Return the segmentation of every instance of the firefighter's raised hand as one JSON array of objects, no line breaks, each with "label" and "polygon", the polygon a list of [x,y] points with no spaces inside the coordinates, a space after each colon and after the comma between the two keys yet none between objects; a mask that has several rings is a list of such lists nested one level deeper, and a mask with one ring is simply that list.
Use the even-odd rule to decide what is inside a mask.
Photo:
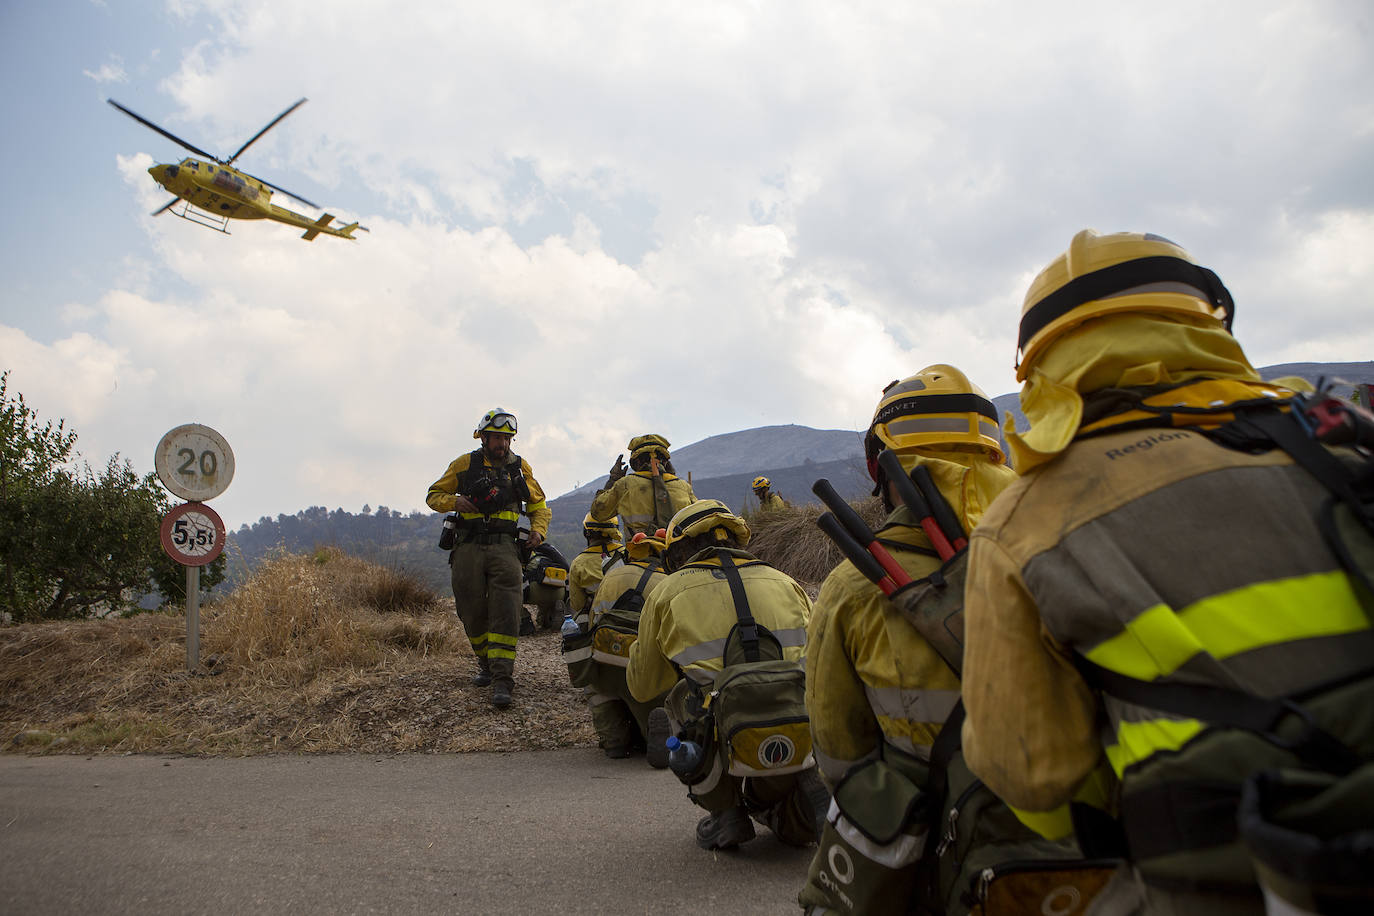
[{"label": "firefighter's raised hand", "polygon": [[608,486],[623,478],[627,472],[627,467],[624,462],[624,454],[621,453],[612,467],[609,472],[609,477]]}]

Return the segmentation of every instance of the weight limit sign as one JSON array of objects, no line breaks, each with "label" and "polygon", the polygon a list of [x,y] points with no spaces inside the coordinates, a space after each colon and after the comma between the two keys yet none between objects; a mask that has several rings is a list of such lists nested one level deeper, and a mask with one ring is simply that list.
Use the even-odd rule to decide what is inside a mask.
[{"label": "weight limit sign", "polygon": [[202,566],[213,562],[223,550],[226,536],[226,529],[220,516],[208,506],[201,503],[191,502],[175,507],[164,516],[160,531],[161,542],[165,552],[175,560],[185,566]]}]

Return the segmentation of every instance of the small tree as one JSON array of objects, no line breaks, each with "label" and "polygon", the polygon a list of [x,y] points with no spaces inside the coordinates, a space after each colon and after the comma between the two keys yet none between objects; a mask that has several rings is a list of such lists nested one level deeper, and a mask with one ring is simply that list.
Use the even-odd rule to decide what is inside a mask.
[{"label": "small tree", "polygon": [[64,421],[42,423],[20,393],[11,399],[8,390],[8,369],[0,374],[0,572],[3,576],[4,597],[11,612],[17,619],[23,617],[22,610],[33,607],[43,597],[44,583],[25,556],[30,540],[27,536],[39,512],[43,492],[74,450],[76,434],[65,429]]},{"label": "small tree", "polygon": [[[140,478],[129,462],[115,455],[98,475],[88,464],[69,467],[77,435],[64,427],[64,421],[41,423],[20,395],[9,398],[6,373],[0,376],[0,562],[6,607],[15,621],[80,618],[135,609],[139,597],[181,568],[160,549],[159,524],[168,507],[168,498],[151,473]],[[203,589],[223,579],[223,563],[217,574],[201,575]]]}]

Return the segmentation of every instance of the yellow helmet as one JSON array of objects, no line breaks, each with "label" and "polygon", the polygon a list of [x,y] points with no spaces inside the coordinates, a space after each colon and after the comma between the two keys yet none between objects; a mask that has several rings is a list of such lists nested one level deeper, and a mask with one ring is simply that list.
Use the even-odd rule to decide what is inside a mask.
[{"label": "yellow helmet", "polygon": [[757,490],[770,487],[772,482],[766,477],[762,476],[758,476],[753,481],[751,487],[752,489]]},{"label": "yellow helmet", "polygon": [[751,533],[744,519],[732,513],[724,503],[714,499],[703,499],[686,506],[674,515],[666,530],[666,547],[670,547],[676,542],[717,529],[728,530],[735,534],[741,546],[748,543]]},{"label": "yellow helmet", "polygon": [[646,434],[632,438],[627,445],[632,458],[646,452],[657,451],[661,452],[666,459],[669,455],[669,443],[667,439],[656,434]]},{"label": "yellow helmet", "polygon": [[885,388],[865,440],[865,450],[870,476],[879,481],[878,456],[885,448],[900,452],[915,448],[961,445],[983,448],[1001,462],[1004,457],[998,434],[997,412],[991,400],[958,369],[948,365],[938,364],[925,368],[909,378],[892,382]]},{"label": "yellow helmet", "polygon": [[503,433],[514,436],[517,430],[517,421],[514,415],[500,407],[496,407],[486,412],[479,421],[473,433],[473,438],[480,438],[481,434],[485,432]]},{"label": "yellow helmet", "polygon": [[607,520],[596,520],[589,512],[583,519],[583,535],[587,538],[614,541],[621,541],[620,522],[618,516],[614,516]]},{"label": "yellow helmet", "polygon": [[1200,315],[1215,318],[1230,331],[1234,308],[1232,297],[1214,272],[1197,265],[1187,250],[1160,236],[1147,233],[1119,233],[1102,235],[1088,228],[1076,234],[1067,250],[1042,270],[1032,282],[1024,300],[1018,338],[1017,380],[1024,382],[1044,347],[1066,331],[1096,317],[1122,312]]}]

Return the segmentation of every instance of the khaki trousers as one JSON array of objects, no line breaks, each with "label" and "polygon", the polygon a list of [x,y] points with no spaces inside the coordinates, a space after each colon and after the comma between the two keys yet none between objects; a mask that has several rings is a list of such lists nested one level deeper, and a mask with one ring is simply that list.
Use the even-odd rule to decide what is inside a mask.
[{"label": "khaki trousers", "polygon": [[523,592],[522,573],[518,550],[513,538],[502,536],[494,543],[461,542],[455,546],[451,559],[451,580],[457,614],[465,630],[481,670],[489,671],[494,682],[512,684]]}]

